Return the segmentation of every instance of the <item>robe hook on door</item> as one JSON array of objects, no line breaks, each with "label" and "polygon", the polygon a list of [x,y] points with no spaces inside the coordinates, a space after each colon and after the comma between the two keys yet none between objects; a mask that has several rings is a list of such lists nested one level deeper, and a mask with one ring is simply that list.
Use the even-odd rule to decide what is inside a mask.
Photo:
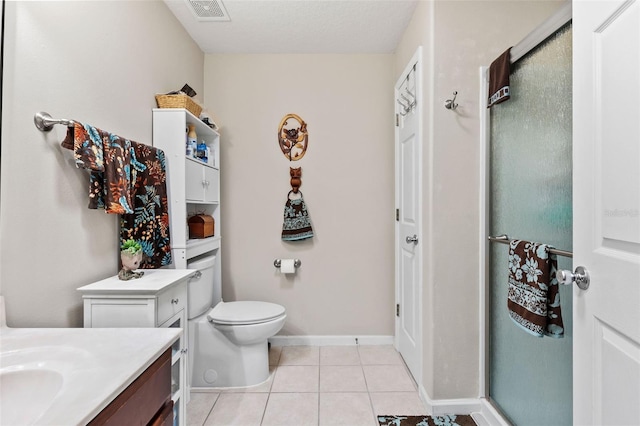
[{"label": "robe hook on door", "polygon": [[447,99],[444,104],[445,108],[449,110],[454,110],[456,109],[458,105],[455,101],[458,93],[459,92],[455,91],[453,93],[453,99]]},{"label": "robe hook on door", "polygon": [[399,99],[396,99],[397,103],[400,105],[401,109],[399,112],[400,115],[405,117],[410,110],[410,106],[407,104],[403,103],[401,99],[397,98]]},{"label": "robe hook on door", "polygon": [[416,96],[406,88],[405,89],[406,94],[412,98],[408,98],[404,93],[400,93],[397,101],[400,105],[402,107],[402,111],[400,111],[400,115],[404,116],[410,112],[416,107],[417,103]]}]

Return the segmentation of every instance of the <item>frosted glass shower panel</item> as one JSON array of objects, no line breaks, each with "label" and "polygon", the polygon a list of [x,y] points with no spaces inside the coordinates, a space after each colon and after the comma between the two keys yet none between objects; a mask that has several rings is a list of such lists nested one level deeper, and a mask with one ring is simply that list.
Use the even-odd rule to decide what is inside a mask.
[{"label": "frosted glass shower panel", "polygon": [[[490,189],[490,235],[506,234],[511,238],[547,243],[564,250],[572,251],[572,96],[571,27],[565,26],[511,67],[511,99],[491,108]],[[489,395],[493,403],[516,425],[572,425],[572,295],[570,286],[561,286],[560,293],[565,335],[562,339],[534,337],[519,329],[509,317],[507,309],[507,267],[508,245],[490,244],[489,313]],[[571,259],[558,256],[559,268],[573,270]]]}]

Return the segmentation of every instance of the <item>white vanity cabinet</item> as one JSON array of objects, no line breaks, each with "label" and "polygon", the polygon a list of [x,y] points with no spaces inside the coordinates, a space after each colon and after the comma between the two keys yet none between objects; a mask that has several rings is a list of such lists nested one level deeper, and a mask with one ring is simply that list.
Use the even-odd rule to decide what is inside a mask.
[{"label": "white vanity cabinet", "polygon": [[[220,205],[220,135],[185,109],[153,109],[153,145],[164,151],[166,159],[167,175],[167,187],[169,199],[170,230],[173,260],[173,266],[177,268],[187,268],[189,260],[204,255],[215,255],[217,259],[216,272],[216,279],[220,278],[220,255],[219,251],[221,238]],[[196,214],[206,214],[214,217],[215,231],[214,236],[202,239],[190,239],[187,221],[190,216]],[[194,124],[199,143],[204,141],[210,151],[211,161],[206,163],[186,155],[186,143],[187,127]]]},{"label": "white vanity cabinet", "polygon": [[186,425],[186,405],[188,398],[187,362],[188,358],[187,283],[196,271],[181,269],[159,269],[155,270],[145,270],[142,278],[122,281],[115,276],[78,288],[82,295],[84,306],[84,328],[125,328],[170,327],[183,329],[182,337],[173,344],[171,356],[171,393],[174,406],[174,425]]}]

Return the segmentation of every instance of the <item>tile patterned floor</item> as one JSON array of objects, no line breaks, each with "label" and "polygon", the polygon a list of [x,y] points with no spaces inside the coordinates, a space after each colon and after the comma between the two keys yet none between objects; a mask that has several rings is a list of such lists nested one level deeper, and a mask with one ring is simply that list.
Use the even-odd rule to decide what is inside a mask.
[{"label": "tile patterned floor", "polygon": [[207,391],[203,392],[192,391],[191,400],[187,407],[188,424],[195,426],[325,426],[334,425],[357,426],[378,426],[375,415],[390,414],[421,415],[428,414],[418,395],[417,388],[401,357],[392,346],[361,346],[296,346],[272,347],[269,354],[271,374],[266,383],[254,387]]}]

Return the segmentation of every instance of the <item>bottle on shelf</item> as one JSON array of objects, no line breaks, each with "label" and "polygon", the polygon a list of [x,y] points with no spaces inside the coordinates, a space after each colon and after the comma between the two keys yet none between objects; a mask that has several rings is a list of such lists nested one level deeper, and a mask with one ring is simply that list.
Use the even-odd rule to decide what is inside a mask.
[{"label": "bottle on shelf", "polygon": [[198,136],[195,130],[195,124],[188,124],[189,131],[187,137],[187,144],[186,155],[194,157],[196,156],[197,146],[197,140]]},{"label": "bottle on shelf", "polygon": [[208,158],[207,155],[207,146],[205,142],[204,141],[200,141],[200,142],[197,146],[196,154],[196,158],[205,163],[207,163]]}]

